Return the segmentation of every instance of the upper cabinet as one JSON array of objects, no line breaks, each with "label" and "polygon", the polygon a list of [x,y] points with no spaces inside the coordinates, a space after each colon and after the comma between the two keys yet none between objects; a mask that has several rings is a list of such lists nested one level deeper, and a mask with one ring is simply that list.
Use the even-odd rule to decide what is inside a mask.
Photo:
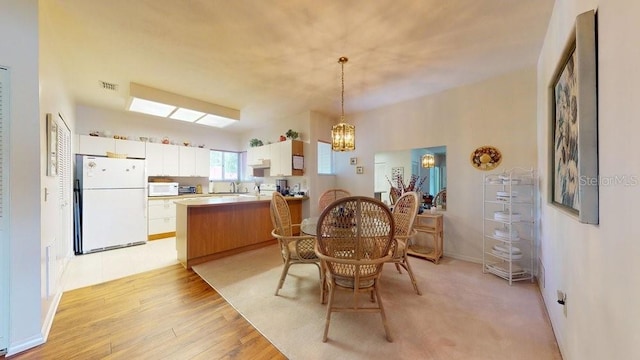
[{"label": "upper cabinet", "polygon": [[247,166],[254,168],[265,168],[270,166],[269,164],[271,157],[270,153],[271,145],[265,145],[261,146],[255,147],[250,147],[247,151]]},{"label": "upper cabinet", "polygon": [[153,143],[147,143],[146,149],[147,157],[147,176],[180,176],[179,159],[179,151],[180,147],[172,145]]},{"label": "upper cabinet", "polygon": [[179,147],[179,175],[189,177],[209,177],[210,157],[210,149],[181,146],[183,147]]},{"label": "upper cabinet", "polygon": [[195,148],[195,176],[200,177],[205,177],[209,178],[210,174],[210,150],[206,148]]},{"label": "upper cabinet", "polygon": [[303,156],[303,143],[299,140],[288,140],[281,142],[270,144],[270,156],[271,164],[269,174],[271,176],[303,176],[303,169],[294,169],[293,164],[293,155]]},{"label": "upper cabinet", "polygon": [[78,154],[100,156],[106,156],[108,152],[120,154],[126,154],[128,158],[147,158],[147,176],[154,176],[209,177],[210,159],[210,149],[156,143],[147,143],[139,141],[134,141],[84,135],[79,135],[78,142]]},{"label": "upper cabinet", "polygon": [[140,141],[123,140],[103,137],[98,137],[86,135],[79,135],[78,148],[77,154],[85,155],[106,156],[108,151],[109,152],[120,154],[126,154],[128,158],[145,158],[146,154],[145,143]]},{"label": "upper cabinet", "polygon": [[303,168],[294,169],[293,162],[294,154],[302,158],[303,154],[303,142],[299,140],[287,140],[257,147],[252,147],[247,150],[247,165],[252,169],[253,175],[258,177],[269,176],[273,177],[292,176],[303,176]]}]

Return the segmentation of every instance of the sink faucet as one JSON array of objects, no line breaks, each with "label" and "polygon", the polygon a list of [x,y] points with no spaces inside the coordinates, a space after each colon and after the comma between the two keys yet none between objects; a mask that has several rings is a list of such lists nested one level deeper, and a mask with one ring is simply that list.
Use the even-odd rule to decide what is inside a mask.
[{"label": "sink faucet", "polygon": [[230,185],[230,189],[232,193],[235,193],[236,191],[236,186],[235,182],[231,182]]}]

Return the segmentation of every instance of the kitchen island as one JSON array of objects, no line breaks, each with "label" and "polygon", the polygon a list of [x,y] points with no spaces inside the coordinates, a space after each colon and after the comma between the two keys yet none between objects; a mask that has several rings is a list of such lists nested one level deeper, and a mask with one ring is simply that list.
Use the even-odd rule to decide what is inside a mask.
[{"label": "kitchen island", "polygon": [[[187,268],[215,259],[273,244],[277,241],[271,236],[272,226],[270,215],[270,204],[271,196],[250,196],[244,195],[235,197],[207,198],[176,201],[176,247],[178,260]],[[293,223],[300,223],[302,218],[302,201],[309,197],[287,197]]]}]

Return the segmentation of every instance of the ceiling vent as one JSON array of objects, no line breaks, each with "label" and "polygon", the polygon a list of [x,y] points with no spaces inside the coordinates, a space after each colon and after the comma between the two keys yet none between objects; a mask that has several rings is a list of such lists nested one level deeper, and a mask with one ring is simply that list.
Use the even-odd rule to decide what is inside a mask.
[{"label": "ceiling vent", "polygon": [[118,84],[106,82],[104,81],[99,81],[100,87],[106,90],[113,91],[118,91]]}]

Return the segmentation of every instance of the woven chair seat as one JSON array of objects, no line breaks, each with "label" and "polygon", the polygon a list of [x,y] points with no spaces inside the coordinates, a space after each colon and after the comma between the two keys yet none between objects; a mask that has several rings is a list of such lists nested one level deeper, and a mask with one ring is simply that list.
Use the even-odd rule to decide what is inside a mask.
[{"label": "woven chair seat", "polygon": [[[315,237],[306,235],[294,235],[294,228],[300,231],[300,224],[292,224],[290,210],[285,198],[281,194],[274,192],[272,196],[270,207],[271,220],[274,228],[272,232],[272,236],[277,239],[280,246],[280,251],[284,265],[275,295],[277,296],[284,283],[286,277],[290,266],[296,264],[312,264],[318,266],[321,283],[323,285],[323,274],[320,267],[320,261],[314,250],[315,246]],[[324,297],[323,290],[321,286],[321,301]]]},{"label": "woven chair seat", "polygon": [[[354,288],[354,279],[352,278],[348,279],[344,278],[336,278],[335,281],[337,285],[346,288]],[[372,287],[374,283],[375,279],[372,279],[368,280],[361,280],[360,283],[359,289],[363,289]]]}]

